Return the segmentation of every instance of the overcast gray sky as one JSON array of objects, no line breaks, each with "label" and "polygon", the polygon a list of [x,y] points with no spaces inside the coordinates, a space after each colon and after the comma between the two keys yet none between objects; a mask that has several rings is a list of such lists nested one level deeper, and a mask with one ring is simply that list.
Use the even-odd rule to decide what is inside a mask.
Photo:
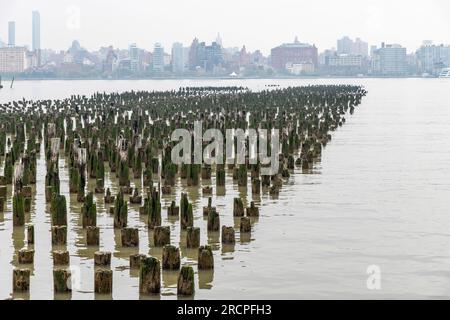
[{"label": "overcast gray sky", "polygon": [[297,34],[300,41],[316,44],[320,51],[336,46],[336,39],[345,35],[352,37],[360,37],[372,44],[378,44],[382,42],[402,44],[412,51],[421,44],[423,40],[432,40],[436,43],[450,44],[450,1],[444,0],[279,0],[139,0],[0,0],[0,39],[7,42],[7,24],[9,20],[16,20],[16,44],[31,46],[31,10],[39,10],[41,15],[41,42],[43,48],[67,49],[75,38],[79,40],[82,46],[90,50],[111,44],[116,47],[127,48],[130,43],[136,43],[141,48],[152,49],[154,42],[161,42],[167,51],[176,40],[188,46],[196,35],[201,40],[209,42],[214,40],[219,31],[225,47],[246,45],[249,50],[261,49],[265,54],[269,54],[271,48],[283,42],[291,42]]}]

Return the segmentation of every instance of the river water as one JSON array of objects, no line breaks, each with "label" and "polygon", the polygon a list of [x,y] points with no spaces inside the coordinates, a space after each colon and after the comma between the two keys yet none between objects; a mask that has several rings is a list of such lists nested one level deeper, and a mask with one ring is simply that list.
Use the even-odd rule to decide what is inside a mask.
[{"label": "river water", "polygon": [[[196,288],[195,299],[292,299],[315,298],[323,299],[400,298],[450,298],[450,108],[449,101],[450,79],[339,79],[237,80],[164,80],[116,81],[17,81],[13,88],[0,89],[0,102],[22,99],[51,99],[68,97],[72,94],[91,94],[95,91],[159,90],[176,89],[181,86],[242,85],[254,90],[264,89],[267,84],[278,84],[282,87],[315,84],[361,84],[368,90],[368,94],[352,116],[346,116],[347,122],[333,134],[333,140],[325,148],[321,159],[307,175],[297,170],[283,187],[278,199],[273,199],[266,193],[255,199],[232,183],[231,175],[227,176],[225,195],[214,192],[213,201],[221,216],[221,224],[239,226],[232,216],[232,199],[239,194],[247,204],[253,200],[260,206],[260,217],[254,222],[250,239],[238,234],[235,247],[221,246],[219,235],[206,236],[206,223],[202,215],[202,208],[208,202],[199,189],[178,184],[173,196],[162,196],[162,225],[171,225],[171,242],[182,247],[182,264],[194,265]],[[120,236],[113,228],[113,219],[101,197],[96,197],[100,230],[100,248],[87,248],[76,197],[68,195],[68,173],[64,156],[60,160],[61,191],[68,196],[69,217],[67,249],[71,256],[72,274],[79,279],[71,295],[53,295],[50,221],[49,208],[45,206],[44,183],[45,161],[43,155],[38,159],[38,182],[34,195],[32,211],[26,220],[35,224],[35,258],[29,294],[12,294],[12,270],[17,264],[17,251],[27,246],[24,228],[12,227],[12,203],[9,195],[5,212],[0,214],[0,298],[13,297],[31,299],[106,299],[112,297],[95,295],[93,291],[94,279],[93,252],[99,249],[113,252],[111,267],[113,271],[113,299],[176,299],[176,273],[162,271],[162,294],[155,297],[139,297],[137,272],[129,270],[128,256],[136,251],[161,258],[161,251],[153,247],[152,234],[146,228],[144,219],[139,217],[138,207],[129,205],[129,225],[140,229],[140,247],[134,250],[120,248]],[[184,234],[180,234],[179,219],[168,218],[165,209],[173,198],[178,202],[181,190],[186,190],[194,204],[195,225],[201,228],[201,242],[214,245],[215,272],[198,272],[196,265],[196,250],[191,251],[184,248]],[[368,285],[368,269],[379,270],[379,286]],[[107,171],[106,184],[116,186],[115,179]],[[138,188],[141,181],[133,180]]]}]

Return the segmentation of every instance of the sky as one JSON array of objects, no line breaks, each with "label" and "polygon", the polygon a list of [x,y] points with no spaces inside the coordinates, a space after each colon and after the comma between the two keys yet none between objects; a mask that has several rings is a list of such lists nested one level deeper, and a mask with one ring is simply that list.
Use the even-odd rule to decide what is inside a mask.
[{"label": "sky", "polygon": [[39,10],[41,17],[41,47],[59,50],[66,50],[76,38],[87,50],[95,50],[103,46],[113,45],[114,47],[127,48],[131,43],[135,43],[141,48],[152,50],[155,42],[160,42],[169,52],[173,42],[181,42],[188,47],[194,37],[207,42],[214,41],[219,31],[225,47],[241,47],[245,45],[248,50],[253,51],[259,49],[265,54],[269,54],[271,48],[285,42],[292,42],[297,35],[299,41],[314,44],[322,51],[336,46],[336,40],[346,35],[352,38],[360,37],[371,45],[380,45],[381,42],[403,44],[411,53],[425,40],[432,40],[436,43],[450,44],[450,1],[444,0],[277,0],[127,0],[0,0],[0,39],[7,43],[8,21],[12,20],[16,21],[16,45],[31,45],[31,18],[32,10]]}]

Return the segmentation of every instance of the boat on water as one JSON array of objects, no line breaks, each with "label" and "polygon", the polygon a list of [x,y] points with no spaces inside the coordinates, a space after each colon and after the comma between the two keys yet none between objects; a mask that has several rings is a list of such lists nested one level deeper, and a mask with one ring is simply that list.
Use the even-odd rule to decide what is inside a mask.
[{"label": "boat on water", "polygon": [[450,78],[450,68],[444,68],[441,72],[439,76],[439,78]]}]

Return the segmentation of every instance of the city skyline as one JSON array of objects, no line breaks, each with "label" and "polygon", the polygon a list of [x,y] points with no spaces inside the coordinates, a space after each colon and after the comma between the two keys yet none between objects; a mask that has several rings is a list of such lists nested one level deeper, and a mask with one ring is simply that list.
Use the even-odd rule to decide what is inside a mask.
[{"label": "city skyline", "polygon": [[[112,45],[117,48],[128,48],[130,44],[136,43],[138,47],[151,50],[156,42],[169,49],[175,41],[188,46],[195,36],[209,42],[215,41],[218,31],[223,39],[223,47],[241,47],[245,45],[248,50],[261,50],[265,55],[269,55],[271,49],[282,43],[291,42],[296,35],[301,42],[314,44],[320,52],[336,46],[336,40],[346,36],[354,39],[359,37],[371,45],[383,43],[399,43],[412,52],[421,45],[424,40],[432,40],[437,43],[450,43],[450,22],[445,13],[450,7],[449,1],[433,0],[424,5],[416,1],[409,1],[405,7],[403,1],[392,2],[384,1],[367,1],[362,5],[353,0],[344,1],[344,5],[322,0],[315,3],[285,0],[278,1],[276,5],[283,13],[273,13],[274,2],[261,2],[257,7],[253,4],[228,2],[226,6],[198,0],[188,4],[173,0],[153,8],[151,4],[139,0],[132,6],[125,7],[115,0],[108,2],[108,16],[100,14],[105,8],[103,0],[92,1],[87,4],[80,1],[55,1],[43,0],[36,4],[25,0],[3,3],[0,15],[0,39],[6,44],[8,35],[7,21],[16,21],[16,45],[25,45],[32,49],[32,11],[39,11],[41,16],[41,49],[66,50],[76,38],[87,50],[96,50],[102,47]],[[358,15],[352,15],[351,6],[359,4]],[[171,5],[176,5],[177,10],[169,10]],[[261,23],[262,18],[266,18],[266,23]],[[320,6],[327,3],[325,10]],[[321,19],[316,18],[320,11]]]}]

